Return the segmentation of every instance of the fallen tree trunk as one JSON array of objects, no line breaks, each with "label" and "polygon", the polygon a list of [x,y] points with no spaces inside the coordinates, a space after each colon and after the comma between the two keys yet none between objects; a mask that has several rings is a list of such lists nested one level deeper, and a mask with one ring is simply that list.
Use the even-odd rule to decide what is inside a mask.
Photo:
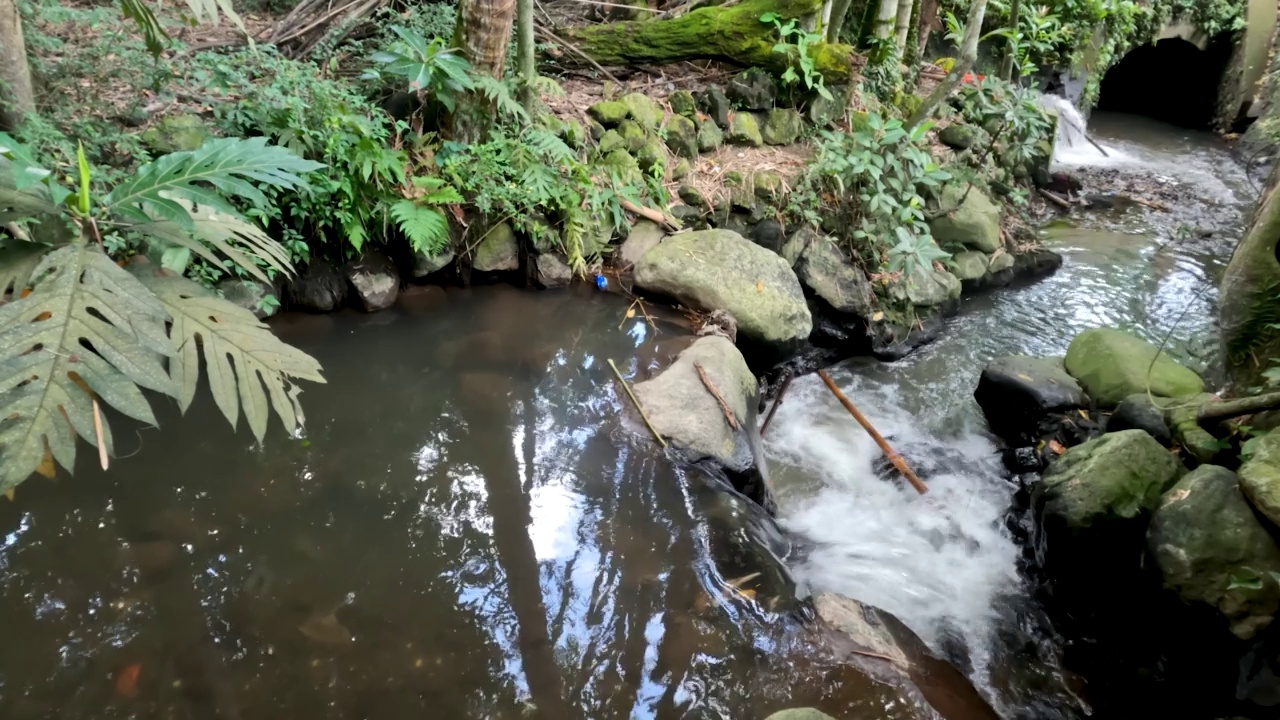
[{"label": "fallen tree trunk", "polygon": [[[822,8],[822,0],[744,0],[734,5],[703,7],[671,19],[653,19],[567,28],[560,35],[602,65],[634,65],[659,64],[697,59],[711,59],[765,68],[779,75],[796,62],[794,49],[791,53],[773,52],[778,39],[774,25],[759,20],[766,11],[776,13],[782,21],[814,17]],[[849,78],[854,56],[852,48],[846,45],[830,43],[816,43],[808,49],[817,69],[828,83],[846,82]]]}]

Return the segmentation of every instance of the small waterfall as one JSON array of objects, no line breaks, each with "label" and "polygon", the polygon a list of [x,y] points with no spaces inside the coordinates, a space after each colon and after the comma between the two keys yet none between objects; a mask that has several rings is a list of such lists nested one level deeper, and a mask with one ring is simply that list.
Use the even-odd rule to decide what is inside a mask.
[{"label": "small waterfall", "polygon": [[1041,96],[1040,101],[1043,107],[1056,112],[1059,118],[1052,162],[1054,166],[1071,167],[1094,165],[1113,165],[1125,162],[1131,158],[1121,150],[1094,141],[1087,135],[1087,121],[1075,106],[1064,97],[1046,94]]}]

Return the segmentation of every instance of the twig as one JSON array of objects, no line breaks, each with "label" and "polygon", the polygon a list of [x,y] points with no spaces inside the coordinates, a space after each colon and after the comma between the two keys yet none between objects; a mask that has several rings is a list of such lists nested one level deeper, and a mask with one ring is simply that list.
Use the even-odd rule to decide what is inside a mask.
[{"label": "twig", "polygon": [[616,377],[617,377],[634,406],[640,415],[643,421],[655,438],[663,448],[667,448],[668,444],[652,424],[629,385],[621,373],[612,359],[608,359],[608,363]]},{"label": "twig", "polygon": [[778,393],[763,422],[759,431],[761,436],[763,437],[773,418],[782,403],[785,394],[793,378],[792,374],[787,374],[784,379],[779,389]]},{"label": "twig", "polygon": [[1121,194],[1116,196],[1128,201],[1145,207],[1163,212],[1169,212],[1168,207],[1159,202],[1148,200],[1134,196]]},{"label": "twig", "polygon": [[1064,209],[1070,209],[1072,206],[1069,201],[1054,193],[1046,189],[1041,188],[1038,191],[1041,195],[1054,204]]},{"label": "twig", "polygon": [[659,10],[643,6],[626,5],[622,4],[606,2],[599,0],[571,0],[572,2],[599,6],[633,10],[639,10],[656,14],[662,14],[664,11]]},{"label": "twig", "polygon": [[818,374],[827,386],[854,418],[873,439],[888,459],[920,494],[926,494],[927,486],[919,479],[906,463],[901,456],[897,454],[887,442],[861,413],[847,398],[824,370],[819,370]]},{"label": "twig", "polygon": [[900,662],[897,659],[890,656],[874,652],[856,649],[850,649],[848,652],[859,655],[883,660],[896,665]]},{"label": "twig", "polygon": [[739,425],[733,412],[730,408],[722,395],[712,382],[701,364],[695,361],[694,367],[701,381],[705,387],[718,403],[727,422],[731,428],[735,431],[739,429]]},{"label": "twig", "polygon": [[535,22],[535,28],[542,33],[554,41],[566,47],[583,58],[606,77],[617,85],[622,87],[622,82],[590,56],[575,45],[563,39],[541,24]]},{"label": "twig", "polygon": [[1196,417],[1198,422],[1221,420],[1280,408],[1280,393],[1275,392],[1265,394],[1223,401],[1207,403],[1201,406],[1197,412]]},{"label": "twig", "polygon": [[626,199],[622,199],[620,203],[623,209],[646,218],[673,231],[678,231],[683,227],[674,219],[657,210],[640,206]]}]

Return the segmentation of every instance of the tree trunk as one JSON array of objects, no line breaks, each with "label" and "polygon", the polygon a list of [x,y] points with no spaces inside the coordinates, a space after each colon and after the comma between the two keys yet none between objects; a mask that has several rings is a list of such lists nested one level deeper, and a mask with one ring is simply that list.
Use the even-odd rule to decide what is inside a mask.
[{"label": "tree trunk", "polygon": [[938,0],[919,0],[919,8],[917,22],[917,48],[918,56],[923,58],[930,38],[933,31],[942,27],[938,14]]},{"label": "tree trunk", "polygon": [[[721,60],[745,66],[759,66],[779,75],[795,63],[793,54],[774,52],[773,47],[778,42],[774,26],[758,21],[764,12],[776,12],[781,20],[816,18],[822,9],[822,0],[743,0],[735,5],[703,7],[673,19],[624,22],[568,28],[561,35],[602,65],[635,65],[658,64],[697,59]],[[816,43],[808,49],[816,68],[828,83],[848,81],[853,52],[849,46],[830,43]]]},{"label": "tree trunk", "polygon": [[517,0],[460,0],[454,39],[455,46],[461,49],[463,55],[470,63],[475,71],[484,73],[498,79],[503,77],[507,52],[513,25]]},{"label": "tree trunk", "polygon": [[535,52],[534,22],[533,18],[534,0],[517,0],[517,54],[521,87],[521,101],[527,111],[532,112],[536,93],[533,86],[537,73]]},{"label": "tree trunk", "polygon": [[899,0],[898,4],[895,28],[896,38],[896,53],[899,58],[903,57],[911,27],[910,22],[914,6],[918,0]]},{"label": "tree trunk", "polygon": [[879,8],[876,20],[874,36],[877,38],[887,38],[893,36],[894,26],[898,12],[899,0],[880,0]]},{"label": "tree trunk", "polygon": [[19,125],[25,115],[35,112],[34,94],[26,52],[20,16],[15,0],[0,0],[0,129],[13,130]]},{"label": "tree trunk", "polygon": [[1228,381],[1238,393],[1263,382],[1262,373],[1269,368],[1269,360],[1280,356],[1280,275],[1280,163],[1273,168],[1250,224],[1234,251],[1221,281],[1218,304],[1219,320]]},{"label": "tree trunk", "polygon": [[831,0],[833,1],[824,7],[824,13],[828,13],[824,20],[824,31],[827,42],[832,43],[838,43],[840,33],[843,27],[848,10],[852,4],[852,0]]},{"label": "tree trunk", "polygon": [[[1010,27],[1014,36],[1009,38],[1008,47],[1006,55],[1002,60],[1000,71],[1000,77],[1007,82],[1012,81],[1014,68],[1016,61],[1016,38],[1019,32],[1021,4],[1021,0],[1012,0],[1010,8]],[[1022,73],[1019,69],[1019,78]]]},{"label": "tree trunk", "polygon": [[986,0],[973,0],[966,23],[959,61],[945,79],[938,84],[907,122],[907,129],[913,128],[925,119],[930,117],[939,104],[948,97],[966,74],[970,72],[976,60],[978,43],[985,14]]}]

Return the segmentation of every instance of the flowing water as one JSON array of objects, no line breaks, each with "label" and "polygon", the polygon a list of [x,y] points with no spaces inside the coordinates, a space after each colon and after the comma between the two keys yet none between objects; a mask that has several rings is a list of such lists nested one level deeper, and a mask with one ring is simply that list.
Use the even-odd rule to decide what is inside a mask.
[{"label": "flowing water", "polygon": [[533,294],[499,287],[427,292],[384,314],[281,318],[276,330],[323,361],[329,384],[305,389],[308,433],[292,441],[274,426],[264,449],[231,430],[204,395],[183,419],[167,404],[159,408],[164,430],[116,428],[120,459],[104,474],[85,452],[74,477],[29,481],[0,510],[0,713],[5,720],[115,718],[761,718],[783,707],[813,705],[841,718],[913,718],[931,715],[903,693],[826,658],[797,598],[816,590],[836,590],[894,613],[962,669],[1008,717],[1071,717],[1077,711],[1057,664],[1057,642],[1036,607],[1023,567],[1013,480],[1006,475],[970,395],[984,362],[1003,353],[1061,353],[1076,330],[1104,323],[1128,326],[1204,360],[1216,283],[1248,197],[1248,183],[1222,150],[1206,139],[1137,121],[1094,119],[1098,140],[1194,191],[1173,214],[1212,228],[1212,237],[1178,237],[1173,219],[1141,209],[1092,218],[1086,228],[1059,228],[1045,238],[1067,261],[1051,279],[969,299],[939,341],[896,363],[853,360],[832,369],[834,378],[931,484],[923,498],[888,477],[877,450],[813,376],[797,379],[765,439],[780,508],[776,523],[714,474],[676,464],[627,423],[607,359],[638,381],[666,363],[687,341],[678,316],[626,320],[624,299],[586,289]]}]

